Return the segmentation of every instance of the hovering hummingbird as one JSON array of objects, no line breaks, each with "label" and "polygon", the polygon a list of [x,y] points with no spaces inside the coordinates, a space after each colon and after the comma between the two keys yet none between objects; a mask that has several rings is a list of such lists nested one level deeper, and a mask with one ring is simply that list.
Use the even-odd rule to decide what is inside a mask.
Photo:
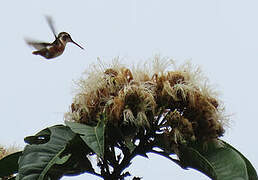
[{"label": "hovering hummingbird", "polygon": [[62,32],[58,34],[58,37],[56,34],[52,19],[50,17],[46,17],[47,22],[51,29],[51,30],[55,37],[55,41],[51,43],[41,42],[29,40],[24,40],[28,43],[27,44],[35,48],[37,50],[32,52],[32,54],[36,55],[40,55],[48,59],[54,58],[61,55],[64,51],[65,47],[68,42],[70,42],[76,45],[82,49],[85,49],[72,40],[71,36],[66,32]]}]

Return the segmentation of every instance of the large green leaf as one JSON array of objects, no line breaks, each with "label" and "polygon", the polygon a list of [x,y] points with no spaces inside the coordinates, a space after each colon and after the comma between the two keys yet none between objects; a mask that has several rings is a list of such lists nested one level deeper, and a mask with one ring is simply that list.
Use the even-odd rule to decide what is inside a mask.
[{"label": "large green leaf", "polygon": [[104,141],[105,125],[104,120],[102,120],[97,124],[98,125],[94,127],[82,124],[68,121],[65,122],[65,124],[71,128],[73,132],[79,134],[84,141],[98,156],[103,158],[104,156]]},{"label": "large green leaf", "polygon": [[95,170],[92,167],[92,165],[87,156],[92,151],[84,142],[80,137],[81,136],[77,135],[71,141],[67,147],[64,153],[65,155],[62,159],[58,160],[55,165],[50,169],[52,173],[54,169],[57,173],[58,171],[62,174],[67,175],[77,175],[86,172],[92,173]]},{"label": "large green leaf", "polygon": [[[190,167],[198,170],[204,173],[208,176],[215,180],[251,180],[248,175],[248,171],[247,167],[251,165],[247,165],[245,160],[236,150],[219,140],[215,141],[212,141],[204,145],[203,143],[194,144],[192,147],[184,147],[180,149],[180,159],[186,167]],[[253,179],[257,179],[257,175],[256,177]]]},{"label": "large green leaf", "polygon": [[45,129],[41,131],[34,136],[31,136],[25,139],[26,142],[30,143],[30,145],[27,145],[24,150],[22,155],[19,160],[19,169],[18,174],[16,179],[23,180],[43,180],[46,176],[51,177],[57,177],[62,176],[66,172],[61,172],[57,169],[53,169],[53,170],[49,172],[50,169],[56,164],[64,163],[68,160],[70,156],[69,154],[63,155],[69,142],[77,135],[71,131],[71,129],[62,125],[57,125]]},{"label": "large green leaf", "polygon": [[215,170],[211,163],[202,155],[196,150],[194,148],[190,147],[183,147],[185,148],[180,148],[180,156],[179,154],[180,162],[182,163],[178,164],[183,168],[191,167],[202,172],[213,179],[217,179],[217,175]]},{"label": "large green leaf", "polygon": [[0,178],[5,177],[12,175],[13,175],[13,174],[18,172],[18,160],[22,153],[22,151],[20,151],[15,153],[14,153],[7,156],[0,160]]},{"label": "large green leaf", "polygon": [[247,172],[248,172],[249,180],[256,180],[258,179],[256,170],[255,169],[252,165],[250,161],[241,153],[229,144],[224,141],[222,142],[225,144],[230,148],[234,150],[242,157],[246,164]]}]

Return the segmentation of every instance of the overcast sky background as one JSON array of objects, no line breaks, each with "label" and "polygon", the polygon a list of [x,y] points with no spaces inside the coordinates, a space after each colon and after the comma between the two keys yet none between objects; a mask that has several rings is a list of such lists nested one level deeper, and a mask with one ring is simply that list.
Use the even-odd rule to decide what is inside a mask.
[{"label": "overcast sky background", "polygon": [[[221,98],[225,104],[227,114],[233,114],[230,127],[223,138],[246,156],[257,169],[258,165],[257,130],[258,124],[257,111],[258,95],[258,67],[258,1],[254,0],[194,0],[180,0],[176,1],[148,0],[98,0],[92,1],[86,0],[74,1],[54,0],[37,1],[31,0],[21,1],[9,0],[0,2],[0,35],[1,39],[0,78],[1,87],[0,100],[1,123],[0,128],[0,143],[4,145],[11,145],[15,143],[24,147],[23,137],[32,135],[46,127],[58,124],[63,122],[63,114],[68,110],[73,98],[73,81],[79,78],[84,70],[88,68],[99,57],[104,61],[109,61],[116,56],[120,56],[125,64],[129,64],[151,58],[156,54],[173,58],[180,64],[189,59],[195,64],[200,65],[212,84],[221,92]],[[150,154],[150,160],[139,157],[134,160],[131,169],[132,175],[141,176],[148,180],[160,179],[204,180],[209,178],[194,170],[183,170],[169,160]],[[28,37],[49,42],[55,40],[45,20],[43,15],[52,15],[58,32],[63,31],[69,32],[74,40],[85,48],[85,52],[73,44],[68,44],[63,55],[48,62],[41,57],[32,55],[32,49],[25,44],[24,37]],[[99,179],[93,176],[82,175],[71,178],[67,177],[61,178],[78,180],[87,179]]]}]

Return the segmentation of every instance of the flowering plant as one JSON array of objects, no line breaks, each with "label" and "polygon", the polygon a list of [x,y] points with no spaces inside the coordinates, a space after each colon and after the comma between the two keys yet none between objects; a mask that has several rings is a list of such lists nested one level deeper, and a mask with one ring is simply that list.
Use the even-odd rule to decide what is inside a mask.
[{"label": "flowering plant", "polygon": [[[238,177],[245,179],[257,179],[256,171],[248,160],[239,152],[225,142],[219,139],[223,134],[228,121],[224,112],[224,108],[215,91],[209,86],[208,81],[203,75],[199,67],[195,67],[189,62],[177,67],[172,60],[156,56],[153,61],[143,64],[143,68],[137,67],[129,68],[115,59],[111,65],[98,64],[90,66],[84,77],[77,82],[78,88],[69,112],[65,114],[65,125],[58,125],[47,128],[32,136],[26,137],[25,142],[29,143],[16,159],[19,167],[10,173],[18,172],[17,179],[47,179],[58,179],[64,175],[75,175],[87,172],[106,179],[123,179],[131,174],[124,170],[129,166],[132,159],[138,155],[148,157],[148,153],[155,153],[165,157],[185,169],[189,167],[196,169],[204,173],[212,179],[234,179]],[[98,163],[93,168],[93,159]],[[177,158],[170,156],[175,154]]]}]

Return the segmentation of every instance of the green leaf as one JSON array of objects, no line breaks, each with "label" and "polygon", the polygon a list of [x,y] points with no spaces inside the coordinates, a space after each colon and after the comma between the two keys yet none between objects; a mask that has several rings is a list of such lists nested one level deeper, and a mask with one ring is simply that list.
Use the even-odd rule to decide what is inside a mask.
[{"label": "green leaf", "polygon": [[[230,180],[234,179],[241,180],[252,180],[248,176],[248,172],[247,167],[250,165],[247,165],[245,160],[236,150],[219,140],[215,141],[211,141],[205,144],[199,143],[194,144],[190,147],[181,147],[180,150],[180,156],[179,154],[180,159],[186,167],[190,167],[198,170],[204,173],[208,176],[215,180]],[[255,174],[252,170],[252,174],[255,175]],[[257,175],[255,178],[257,179]]]},{"label": "green leaf", "polygon": [[[67,145],[76,135],[69,128],[62,125],[57,125],[45,129],[41,131],[33,137],[34,136],[30,136],[29,140],[31,145],[27,145],[24,150],[22,155],[19,160],[19,169],[18,174],[16,179],[23,180],[21,179],[32,180],[43,180],[46,176],[51,177],[51,175],[46,175],[52,173],[52,176],[60,176],[66,172],[55,172],[54,168],[51,172],[50,170],[55,164],[63,160],[61,155],[65,150]],[[41,137],[45,137],[48,136],[50,137],[47,142],[46,139]],[[63,162],[67,161],[66,158]],[[44,134],[44,136],[41,135]]]},{"label": "green leaf", "polygon": [[54,163],[59,164],[63,164],[67,162],[71,156],[71,154],[67,154],[69,155],[66,155],[61,158],[55,161],[57,162]]},{"label": "green leaf", "polygon": [[132,139],[130,138],[125,138],[125,144],[129,150],[131,154],[134,150],[135,150],[136,146],[132,141]]},{"label": "green leaf", "polygon": [[190,167],[200,171],[202,172],[213,179],[217,179],[217,175],[214,168],[207,159],[196,150],[194,148],[188,147],[183,147],[185,148],[180,148],[180,153],[179,157],[181,164],[180,162],[180,166],[183,168],[187,168]]},{"label": "green leaf", "polygon": [[67,121],[64,123],[72,129],[72,131],[80,135],[80,136],[83,140],[98,156],[103,158],[104,156],[104,140],[105,126],[104,119],[103,119],[94,127],[78,123]]},{"label": "green leaf", "polygon": [[22,153],[22,151],[20,151],[9,155],[5,157],[0,160],[0,178],[5,177],[7,177],[14,174],[18,172],[18,160]]},{"label": "green leaf", "polygon": [[258,179],[256,170],[255,169],[252,165],[250,161],[241,153],[229,144],[224,141],[222,141],[223,143],[227,145],[227,146],[235,151],[242,157],[246,164],[247,172],[248,172],[249,180],[256,180]]}]

